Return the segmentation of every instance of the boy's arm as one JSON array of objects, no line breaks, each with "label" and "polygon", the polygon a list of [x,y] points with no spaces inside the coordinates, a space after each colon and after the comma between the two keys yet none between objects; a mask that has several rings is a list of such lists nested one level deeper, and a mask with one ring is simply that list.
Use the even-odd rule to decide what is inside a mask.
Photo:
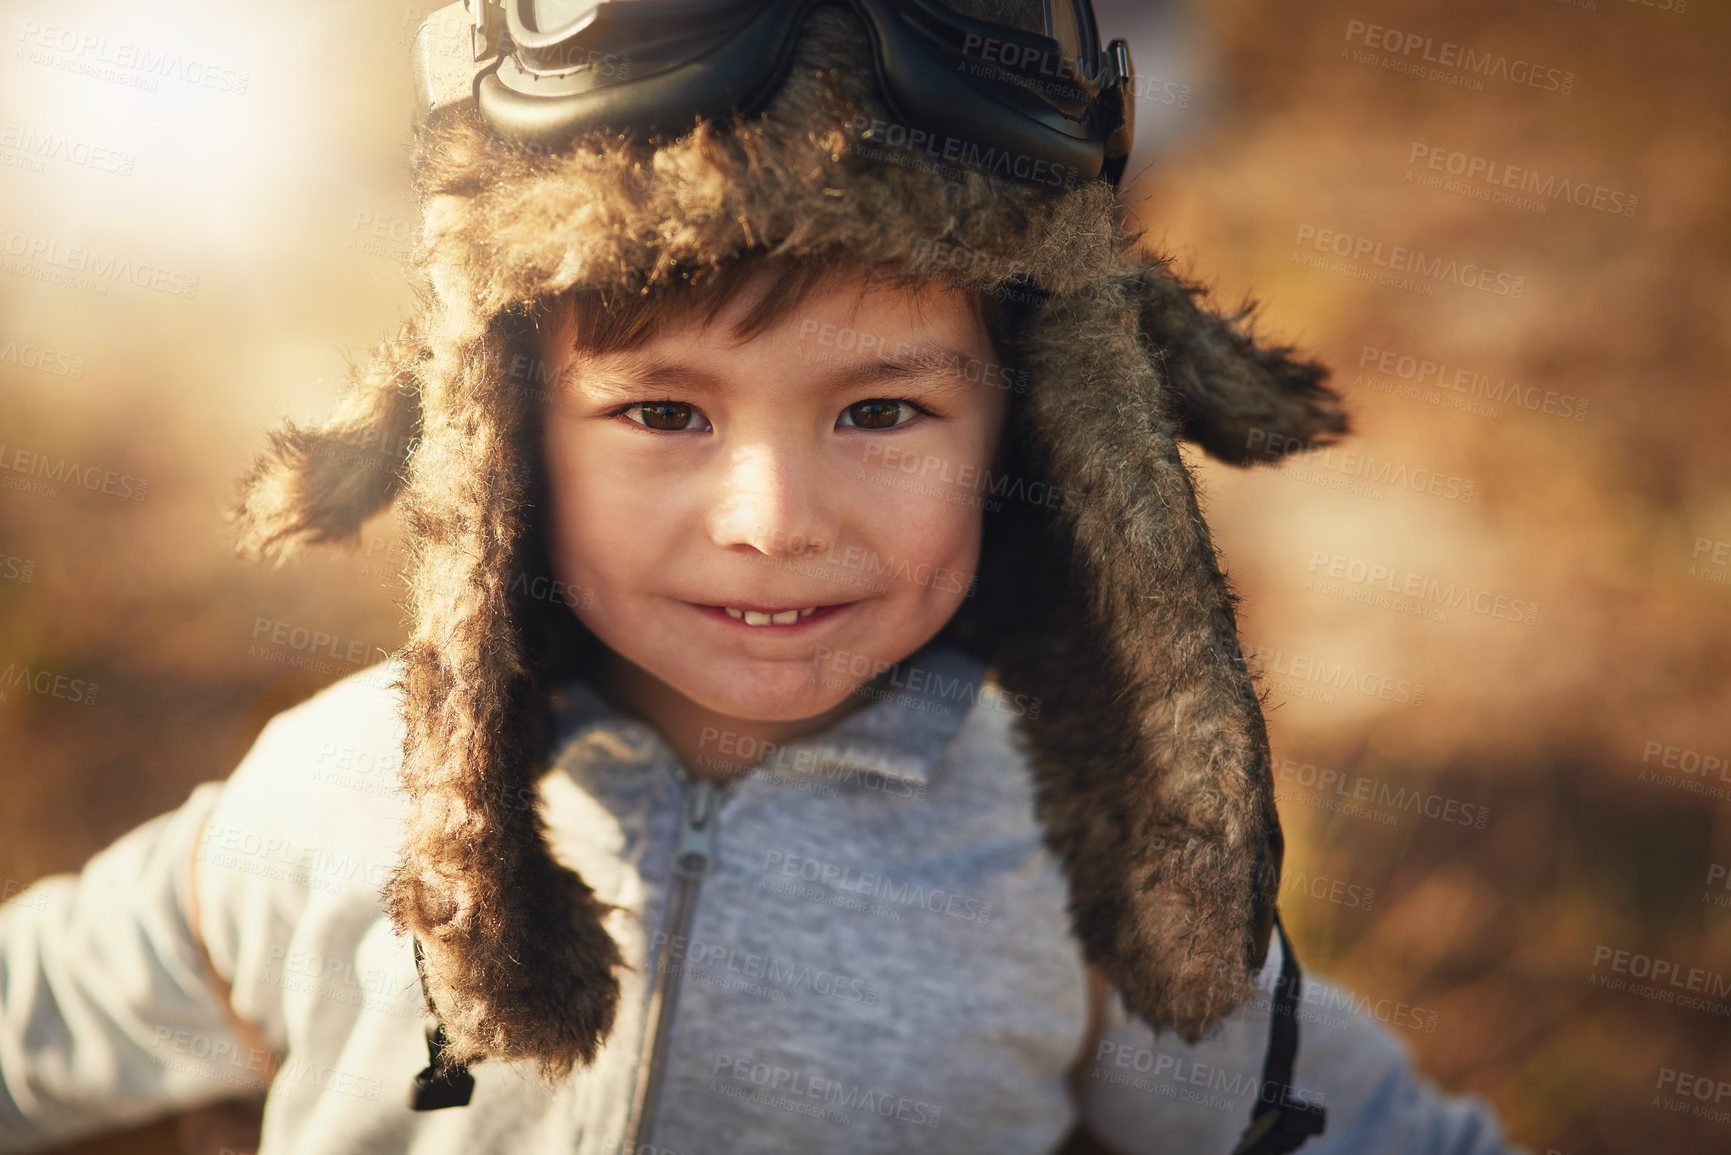
[{"label": "boy's arm", "polygon": [[[1269,994],[1281,963],[1281,943],[1272,941],[1259,993],[1214,1036],[1192,1047],[1172,1032],[1156,1036],[1145,1023],[1129,1018],[1116,991],[1107,991],[1100,1032],[1090,1054],[1081,1057],[1077,1079],[1082,1125],[1109,1149],[1127,1155],[1174,1152],[1229,1155],[1250,1121],[1255,1095],[1281,1091],[1262,1087],[1262,1069],[1270,1031]],[[1362,1002],[1306,973],[1291,1098],[1321,1104],[1327,1110],[1326,1131],[1298,1148],[1300,1155],[1506,1155],[1525,1151],[1509,1143],[1489,1106],[1477,1097],[1449,1095],[1415,1072],[1407,1045],[1382,1024],[1350,1008]]]},{"label": "boy's arm", "polygon": [[35,1150],[91,1133],[133,1125],[178,1109],[260,1091],[272,1056],[252,1055],[232,1025],[189,919],[193,866],[206,820],[224,787],[212,781],[196,787],[182,807],[145,822],[94,856],[80,873],[47,876],[0,907],[0,1152]]}]

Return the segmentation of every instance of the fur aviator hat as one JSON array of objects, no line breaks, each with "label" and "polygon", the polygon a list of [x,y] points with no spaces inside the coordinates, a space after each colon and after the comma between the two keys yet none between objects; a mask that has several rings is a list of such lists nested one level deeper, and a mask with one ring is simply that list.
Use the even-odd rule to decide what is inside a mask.
[{"label": "fur aviator hat", "polygon": [[1145,1022],[1197,1042],[1247,998],[1268,944],[1282,848],[1260,700],[1237,646],[1234,604],[1175,437],[1243,466],[1257,444],[1297,450],[1347,430],[1324,369],[1254,341],[1237,315],[1218,315],[1123,228],[1123,198],[1100,180],[1053,192],[970,170],[930,171],[855,128],[889,119],[873,87],[864,34],[846,8],[818,6],[807,19],[786,81],[763,115],[651,145],[596,134],[562,150],[530,150],[492,137],[470,102],[437,109],[419,132],[413,166],[424,226],[412,263],[420,309],[356,374],[335,413],[319,427],[277,430],[243,482],[235,513],[242,553],[279,560],[307,543],[353,541],[365,520],[397,501],[407,536],[409,640],[399,655],[407,732],[402,783],[412,802],[399,864],[383,895],[397,929],[417,938],[430,1010],[443,1022],[447,1062],[528,1061],[551,1083],[590,1063],[614,1024],[621,959],[591,888],[550,854],[539,813],[518,804],[550,764],[550,692],[599,645],[566,606],[527,597],[523,576],[548,572],[539,525],[534,392],[511,377],[533,334],[533,311],[570,288],[636,292],[752,250],[801,261],[889,266],[960,287],[1035,298],[1013,333],[1015,363],[1028,386],[1011,404],[1009,475],[1066,495],[1062,508],[1009,500],[988,513],[977,590],[939,636],[994,667],[1005,690],[1042,699],[1040,716],[1016,719],[1034,762],[1038,819],[1070,882],[1072,926],[1085,954]]}]

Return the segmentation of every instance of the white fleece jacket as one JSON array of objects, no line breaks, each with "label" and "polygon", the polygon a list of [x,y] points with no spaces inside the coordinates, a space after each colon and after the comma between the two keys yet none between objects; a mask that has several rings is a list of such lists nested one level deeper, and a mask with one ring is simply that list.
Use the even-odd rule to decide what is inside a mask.
[{"label": "white fleece jacket", "polygon": [[[557,855],[620,909],[608,924],[628,962],[617,1024],[597,1062],[552,1091],[512,1064],[480,1063],[470,1105],[417,1113],[406,1106],[411,1078],[427,1064],[424,1012],[409,941],[392,933],[378,891],[395,862],[407,800],[396,784],[404,729],[388,663],[354,675],[273,719],[229,779],[198,786],[179,809],[146,822],[94,857],[80,874],[47,877],[0,906],[0,1152],[33,1150],[267,1087],[263,1155],[620,1154],[641,1053],[649,982],[661,966],[678,967],[680,986],[651,1146],[653,1153],[1050,1152],[1080,1115],[1103,1141],[1128,1154],[1229,1152],[1252,1115],[1269,1031],[1268,998],[1253,1000],[1214,1038],[1192,1047],[1129,1019],[1114,993],[1089,1055],[1087,968],[1067,925],[1065,882],[1033,819],[1030,771],[1011,724],[1019,708],[968,655],[933,647],[903,665],[925,675],[774,756],[720,795],[717,871],[703,882],[690,935],[669,944],[662,934],[684,770],[657,732],[574,683],[561,699],[555,762],[537,796]],[[1447,1096],[1416,1075],[1394,1029],[1418,1027],[1308,975],[1293,1096],[1326,1106],[1328,1130],[1301,1149],[1308,1155],[1500,1155],[1511,1150],[1482,1101]],[[1268,990],[1281,964],[1277,940],[1262,976]],[[1067,1076],[1081,1057],[1084,1094],[1076,1101]]]}]

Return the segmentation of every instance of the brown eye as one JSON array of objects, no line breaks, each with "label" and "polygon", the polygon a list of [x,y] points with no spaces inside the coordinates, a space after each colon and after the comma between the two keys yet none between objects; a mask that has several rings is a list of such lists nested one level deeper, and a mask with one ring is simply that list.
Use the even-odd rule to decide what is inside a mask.
[{"label": "brown eye", "polygon": [[853,404],[843,411],[843,417],[847,419],[845,425],[866,429],[889,429],[903,423],[902,416],[904,410],[911,415],[915,410],[905,400],[881,399],[870,399]]},{"label": "brown eye", "polygon": [[[686,431],[691,425],[693,416],[702,417],[690,403],[666,401],[635,403],[623,412],[628,416],[640,412],[642,418],[631,418],[637,423],[658,431]],[[706,421],[701,429],[708,429]]]}]

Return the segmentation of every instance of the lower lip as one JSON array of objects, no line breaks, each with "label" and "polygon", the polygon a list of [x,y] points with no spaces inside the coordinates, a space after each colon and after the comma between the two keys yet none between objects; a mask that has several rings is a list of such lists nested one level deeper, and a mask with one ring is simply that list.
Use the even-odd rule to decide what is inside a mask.
[{"label": "lower lip", "polygon": [[775,635],[794,634],[800,633],[836,618],[859,603],[849,603],[820,607],[810,614],[786,625],[769,624],[758,626],[748,625],[744,620],[728,615],[722,607],[687,603],[704,615],[720,623],[746,632]]}]

